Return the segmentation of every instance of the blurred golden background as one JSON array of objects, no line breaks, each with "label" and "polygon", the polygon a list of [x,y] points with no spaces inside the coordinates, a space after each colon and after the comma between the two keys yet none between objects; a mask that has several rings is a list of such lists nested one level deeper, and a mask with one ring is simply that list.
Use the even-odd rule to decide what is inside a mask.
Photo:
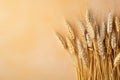
[{"label": "blurred golden background", "polygon": [[73,66],[70,58],[65,50],[61,47],[54,34],[54,30],[63,32],[64,30],[64,18],[72,20],[73,19],[77,17],[83,16],[87,4],[87,0],[0,0],[0,80],[76,80],[76,73]]}]

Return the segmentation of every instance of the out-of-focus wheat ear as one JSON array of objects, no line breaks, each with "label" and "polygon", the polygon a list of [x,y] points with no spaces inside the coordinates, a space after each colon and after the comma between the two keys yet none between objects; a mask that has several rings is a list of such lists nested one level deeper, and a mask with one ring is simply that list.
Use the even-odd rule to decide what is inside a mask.
[{"label": "out-of-focus wheat ear", "polygon": [[116,57],[114,61],[114,67],[117,67],[120,63],[120,51],[119,53]]},{"label": "out-of-focus wheat ear", "polygon": [[115,32],[113,30],[111,37],[111,45],[112,49],[115,49],[117,46],[117,38]]},{"label": "out-of-focus wheat ear", "polygon": [[106,27],[104,22],[102,22],[100,29],[100,37],[103,41],[105,39],[106,35]]},{"label": "out-of-focus wheat ear", "polygon": [[66,37],[66,40],[69,52],[71,53],[69,54],[76,54],[75,47],[72,42],[70,38],[68,37]]},{"label": "out-of-focus wheat ear", "polygon": [[71,40],[75,40],[75,34],[73,29],[70,23],[71,22],[66,21],[66,24],[68,28],[68,35]]},{"label": "out-of-focus wheat ear", "polygon": [[86,29],[92,41],[95,37],[94,29],[92,24],[91,20],[90,16],[91,18],[89,11],[88,9],[86,12]]},{"label": "out-of-focus wheat ear", "polygon": [[111,13],[108,14],[107,25],[107,32],[109,35],[112,31],[113,27],[113,14]]},{"label": "out-of-focus wheat ear", "polygon": [[119,46],[119,42],[120,36],[119,37],[120,34],[120,30],[119,32],[120,28],[120,21],[118,17],[115,17],[115,23],[117,34],[117,51]]},{"label": "out-of-focus wheat ear", "polygon": [[98,49],[98,54],[102,57],[100,58],[105,59],[105,46],[102,39],[97,35],[97,39]]},{"label": "out-of-focus wheat ear", "polygon": [[56,35],[59,40],[64,48],[67,49],[67,45],[65,40],[62,35],[57,32],[55,32]]},{"label": "out-of-focus wheat ear", "polygon": [[80,34],[84,36],[85,36],[85,27],[82,21],[80,19],[77,23],[78,26],[80,30]]},{"label": "out-of-focus wheat ear", "polygon": [[92,41],[88,33],[86,33],[86,39],[88,48],[92,51],[93,50],[93,46]]},{"label": "out-of-focus wheat ear", "polygon": [[84,65],[85,64],[88,68],[89,64],[88,60],[87,55],[85,52],[83,47],[79,39],[77,38],[76,40],[77,48],[79,55],[82,59]]},{"label": "out-of-focus wheat ear", "polygon": [[120,28],[120,21],[118,17],[115,17],[115,19],[116,31],[119,32]]},{"label": "out-of-focus wheat ear", "polygon": [[87,45],[85,35],[85,26],[81,20],[80,19],[77,23],[78,28],[79,26],[80,33],[80,37],[83,44],[83,47],[86,48],[87,48]]}]

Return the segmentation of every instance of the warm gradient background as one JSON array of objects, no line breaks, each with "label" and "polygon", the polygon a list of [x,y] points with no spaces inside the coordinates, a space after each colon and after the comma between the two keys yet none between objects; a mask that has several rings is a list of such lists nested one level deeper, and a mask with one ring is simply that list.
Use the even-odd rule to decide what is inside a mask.
[{"label": "warm gradient background", "polygon": [[83,16],[87,3],[87,0],[0,0],[0,80],[75,80],[76,78],[76,74],[70,58],[66,51],[62,48],[60,43],[57,40],[53,32],[54,30],[62,32],[64,31],[64,18],[71,20],[79,16]]},{"label": "warm gradient background", "polygon": [[[53,31],[57,31],[63,33],[66,31],[64,19],[66,19],[74,23],[78,18],[82,18],[83,19],[85,11],[88,5],[90,0],[0,0],[0,80],[76,80],[76,73],[72,63],[71,59],[67,53],[67,51],[63,49],[61,45],[57,39]],[[115,8],[115,5],[120,5],[118,4],[120,1],[118,0],[91,0],[91,4],[90,5],[93,10],[99,14],[101,14],[100,11],[105,12],[107,8],[109,12],[110,9],[115,9],[116,12],[120,7]]]}]

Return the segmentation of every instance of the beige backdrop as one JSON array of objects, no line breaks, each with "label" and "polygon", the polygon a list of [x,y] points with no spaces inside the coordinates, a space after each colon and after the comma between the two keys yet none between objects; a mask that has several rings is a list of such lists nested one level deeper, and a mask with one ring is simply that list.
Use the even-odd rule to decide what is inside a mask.
[{"label": "beige backdrop", "polygon": [[65,31],[64,20],[65,18],[71,21],[75,21],[77,19],[75,18],[83,17],[84,12],[87,6],[86,6],[88,1],[86,0],[0,0],[0,80],[76,80],[76,73],[74,70],[74,68],[70,58],[66,51],[62,48],[61,44],[58,41],[53,31],[55,30],[60,32],[64,32]]}]

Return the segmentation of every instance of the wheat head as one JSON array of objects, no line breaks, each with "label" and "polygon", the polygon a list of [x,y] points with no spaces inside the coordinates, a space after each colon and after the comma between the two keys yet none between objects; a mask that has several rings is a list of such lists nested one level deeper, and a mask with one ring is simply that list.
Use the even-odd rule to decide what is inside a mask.
[{"label": "wheat head", "polygon": [[120,63],[120,53],[118,53],[118,54],[114,60],[114,65],[115,67],[119,65]]},{"label": "wheat head", "polygon": [[67,45],[65,40],[62,35],[57,32],[55,33],[60,42],[65,49],[67,49]]},{"label": "wheat head", "polygon": [[107,32],[109,35],[112,31],[113,27],[113,14],[111,13],[108,14],[107,27]]}]

